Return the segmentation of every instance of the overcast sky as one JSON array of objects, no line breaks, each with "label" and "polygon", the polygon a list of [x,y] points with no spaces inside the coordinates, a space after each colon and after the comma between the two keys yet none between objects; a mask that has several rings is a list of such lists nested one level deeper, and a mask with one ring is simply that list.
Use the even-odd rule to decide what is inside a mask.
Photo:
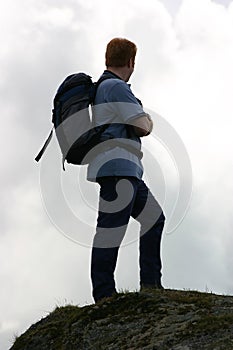
[{"label": "overcast sky", "polygon": [[[0,88],[2,127],[0,131],[1,165],[0,276],[0,350],[8,349],[16,334],[20,334],[32,324],[45,316],[57,306],[69,303],[84,305],[92,303],[90,275],[90,244],[94,231],[99,188],[94,184],[86,182],[80,187],[80,179],[85,177],[85,168],[79,170],[68,166],[64,175],[59,169],[57,175],[70,208],[88,228],[86,233],[81,231],[82,226],[77,226],[79,244],[70,238],[68,228],[57,227],[46,204],[41,199],[46,197],[44,179],[49,156],[59,157],[56,141],[53,141],[41,165],[35,163],[34,158],[51,128],[51,117],[52,98],[60,82],[70,73],[84,71],[96,79],[104,69],[104,55],[107,42],[114,37],[121,36],[134,41],[138,48],[135,71],[131,81],[133,93],[142,100],[145,107],[161,115],[179,136],[192,164],[193,182],[192,196],[188,211],[179,226],[169,234],[164,232],[162,246],[163,268],[163,283],[166,288],[191,289],[233,295],[232,220],[233,194],[232,134],[233,120],[232,94],[233,88],[233,4],[231,0],[147,0],[143,2],[132,0],[107,1],[43,0],[0,1],[0,36],[1,40],[0,69],[1,73]],[[160,186],[165,186],[166,199],[163,203],[165,212],[170,218],[179,190],[177,172],[182,171],[173,164],[168,150],[159,143],[148,139],[145,143],[145,179],[151,180],[152,174],[157,181],[152,181],[153,192],[159,198],[164,197]],[[134,240],[131,244],[125,244],[120,252],[116,274],[118,290],[123,289],[135,290],[139,288],[138,271],[138,242]],[[62,208],[55,194],[50,200],[54,208]],[[139,229],[132,220],[129,233]]]}]

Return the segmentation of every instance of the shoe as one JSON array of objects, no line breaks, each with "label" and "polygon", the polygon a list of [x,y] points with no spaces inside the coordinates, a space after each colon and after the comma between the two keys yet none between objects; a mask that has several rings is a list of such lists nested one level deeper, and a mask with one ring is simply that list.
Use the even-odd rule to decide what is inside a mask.
[{"label": "shoe", "polygon": [[118,294],[118,293],[114,291],[115,292],[110,293],[106,295],[104,295],[100,297],[95,299],[95,303],[102,301],[103,303],[103,301],[107,301],[117,294]]}]

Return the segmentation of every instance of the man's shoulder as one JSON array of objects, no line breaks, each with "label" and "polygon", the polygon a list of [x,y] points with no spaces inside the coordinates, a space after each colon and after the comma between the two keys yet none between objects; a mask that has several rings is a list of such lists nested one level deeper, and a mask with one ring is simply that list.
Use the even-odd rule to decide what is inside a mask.
[{"label": "man's shoulder", "polygon": [[114,75],[104,73],[101,77],[101,78],[105,78],[105,80],[101,82],[100,86],[98,87],[97,92],[96,99],[97,103],[103,103],[99,101],[108,102],[128,102],[136,104],[138,104],[138,102],[132,92],[129,84],[120,78]]},{"label": "man's shoulder", "polygon": [[105,80],[101,83],[100,87],[104,88],[102,89],[121,88],[119,89],[123,88],[128,89],[128,84],[122,80],[117,78],[111,77],[107,78],[105,78]]},{"label": "man's shoulder", "polygon": [[104,91],[106,93],[110,96],[115,96],[120,95],[118,96],[132,94],[130,87],[131,86],[124,81],[120,79],[114,78],[110,78],[112,79],[107,79],[102,82],[100,86],[100,90]]}]

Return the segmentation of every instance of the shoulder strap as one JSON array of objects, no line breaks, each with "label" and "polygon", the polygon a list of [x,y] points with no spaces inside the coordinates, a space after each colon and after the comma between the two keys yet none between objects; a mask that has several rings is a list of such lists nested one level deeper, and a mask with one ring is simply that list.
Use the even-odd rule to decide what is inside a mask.
[{"label": "shoulder strap", "polygon": [[113,78],[110,76],[106,76],[102,75],[98,80],[98,81],[94,83],[95,87],[95,93],[93,97],[93,102],[94,102],[97,91],[98,88],[101,83],[106,80],[111,79]]},{"label": "shoulder strap", "polygon": [[[94,105],[95,98],[96,96],[97,90],[100,84],[104,81],[110,79],[114,78],[108,75],[102,75],[98,80],[98,81],[94,83],[95,87],[94,95],[93,96],[92,105]],[[102,132],[103,132],[108,128],[109,124],[105,124],[101,126],[100,127]],[[93,114],[93,118],[95,119],[94,112]],[[95,122],[94,123],[95,125]]]}]

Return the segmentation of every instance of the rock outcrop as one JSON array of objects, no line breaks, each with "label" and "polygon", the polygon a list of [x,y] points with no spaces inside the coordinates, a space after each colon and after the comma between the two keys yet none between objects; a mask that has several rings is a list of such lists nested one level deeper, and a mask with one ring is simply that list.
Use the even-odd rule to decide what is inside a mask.
[{"label": "rock outcrop", "polygon": [[101,301],[99,303],[82,307],[72,306],[66,306],[57,308],[49,315],[30,327],[24,334],[17,338],[10,350],[106,350],[163,350],[167,349],[178,350],[217,350],[224,349],[229,350],[233,349],[233,297],[190,291],[166,290],[148,290],[137,293],[122,293]]}]

